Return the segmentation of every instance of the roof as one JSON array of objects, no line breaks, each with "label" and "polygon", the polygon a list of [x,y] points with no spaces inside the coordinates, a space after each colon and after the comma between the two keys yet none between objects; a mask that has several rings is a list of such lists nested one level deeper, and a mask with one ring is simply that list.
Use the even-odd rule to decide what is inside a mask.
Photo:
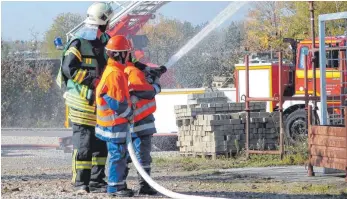
[{"label": "roof", "polygon": [[[343,41],[347,41],[347,36],[334,36],[332,37],[325,37],[326,43],[339,43]],[[311,38],[309,39],[305,39],[299,42],[301,44],[312,44],[312,40]],[[318,44],[319,42],[319,38],[316,38],[315,40]]]}]

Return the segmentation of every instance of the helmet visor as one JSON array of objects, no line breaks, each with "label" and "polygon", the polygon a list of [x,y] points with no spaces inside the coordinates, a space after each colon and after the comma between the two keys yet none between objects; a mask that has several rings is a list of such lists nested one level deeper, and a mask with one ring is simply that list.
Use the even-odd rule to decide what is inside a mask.
[{"label": "helmet visor", "polygon": [[98,25],[85,24],[85,26],[81,28],[81,29],[76,32],[76,36],[80,37],[87,40],[95,40],[97,38],[98,26]]}]

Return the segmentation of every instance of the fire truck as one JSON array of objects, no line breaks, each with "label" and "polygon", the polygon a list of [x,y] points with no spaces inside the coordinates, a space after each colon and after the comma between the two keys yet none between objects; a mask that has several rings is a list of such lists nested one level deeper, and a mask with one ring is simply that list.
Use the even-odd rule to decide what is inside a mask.
[{"label": "fire truck", "polygon": [[[319,39],[315,38],[315,46],[313,49],[312,39],[306,39],[301,41],[297,41],[292,39],[285,39],[285,42],[288,42],[293,54],[293,58],[291,64],[282,63],[282,71],[280,71],[278,62],[258,63],[254,63],[250,62],[249,67],[249,79],[250,97],[275,97],[280,95],[285,96],[304,96],[305,92],[304,72],[305,60],[307,65],[308,72],[307,76],[308,80],[308,94],[312,96],[314,88],[313,77],[313,72],[312,61],[316,69],[316,96],[320,96],[320,81],[319,58]],[[339,124],[339,120],[334,119],[341,117],[341,113],[342,107],[347,105],[346,97],[347,93],[346,53],[347,45],[347,36],[325,37],[325,45],[327,52],[326,79],[326,85],[329,119],[330,123]],[[283,102],[283,106],[285,133],[292,138],[296,135],[306,134],[306,120],[305,101],[287,100]],[[237,100],[242,102],[242,97],[245,93],[245,63],[235,65],[235,74],[236,84],[235,82]],[[271,102],[267,102],[267,111],[271,112],[278,110],[278,102],[275,101]],[[281,84],[283,93],[279,93],[279,84],[278,82],[279,72],[283,73]],[[318,110],[321,103],[317,102]]]}]

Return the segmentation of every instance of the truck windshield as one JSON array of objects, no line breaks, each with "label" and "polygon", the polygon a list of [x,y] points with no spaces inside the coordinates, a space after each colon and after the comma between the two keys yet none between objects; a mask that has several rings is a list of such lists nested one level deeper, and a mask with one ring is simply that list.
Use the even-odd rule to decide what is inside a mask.
[{"label": "truck windshield", "polygon": [[299,68],[300,69],[304,69],[305,54],[305,52],[309,51],[308,50],[308,47],[304,46],[302,48],[301,46],[300,53]]},{"label": "truck windshield", "polygon": [[[339,66],[339,51],[337,50],[327,50],[326,53],[326,68],[338,68]],[[320,63],[319,62],[319,51],[316,51],[315,54],[315,67],[318,68],[319,68]]]}]

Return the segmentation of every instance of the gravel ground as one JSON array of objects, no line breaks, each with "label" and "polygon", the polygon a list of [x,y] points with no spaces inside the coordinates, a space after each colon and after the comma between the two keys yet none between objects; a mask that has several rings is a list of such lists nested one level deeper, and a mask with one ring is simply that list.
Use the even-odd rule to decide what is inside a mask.
[{"label": "gravel ground", "polygon": [[41,145],[45,144],[46,145],[57,145],[59,144],[58,139],[58,137],[48,137],[30,136],[1,136],[1,145],[18,144],[34,144]]},{"label": "gravel ground", "polygon": [[[170,167],[161,167],[155,164],[152,175],[155,181],[167,188],[174,191],[187,194],[231,198],[291,198],[295,199],[304,198],[347,198],[347,195],[342,194],[338,195],[329,193],[324,195],[320,189],[328,189],[331,187],[347,192],[343,177],[334,177],[328,178],[320,176],[300,181],[302,173],[302,167],[293,168],[289,167],[267,168],[255,168],[206,171],[197,171],[191,172],[183,171],[173,165]],[[50,148],[14,148],[2,147],[1,154],[2,198],[13,198],[17,199],[26,198],[90,198],[96,199],[109,198],[107,194],[95,193],[84,195],[76,195],[73,191],[70,183],[71,175],[71,154]],[[136,187],[136,173],[133,167],[127,181],[130,188]],[[8,137],[2,140],[2,144],[15,143],[19,141],[30,142],[36,142],[33,140],[29,141],[24,138],[12,138]],[[179,154],[176,152],[154,152],[152,157],[173,157]],[[167,198],[161,195],[151,197],[137,196],[137,198]],[[51,141],[42,139],[40,142],[44,142],[46,144]]]}]

